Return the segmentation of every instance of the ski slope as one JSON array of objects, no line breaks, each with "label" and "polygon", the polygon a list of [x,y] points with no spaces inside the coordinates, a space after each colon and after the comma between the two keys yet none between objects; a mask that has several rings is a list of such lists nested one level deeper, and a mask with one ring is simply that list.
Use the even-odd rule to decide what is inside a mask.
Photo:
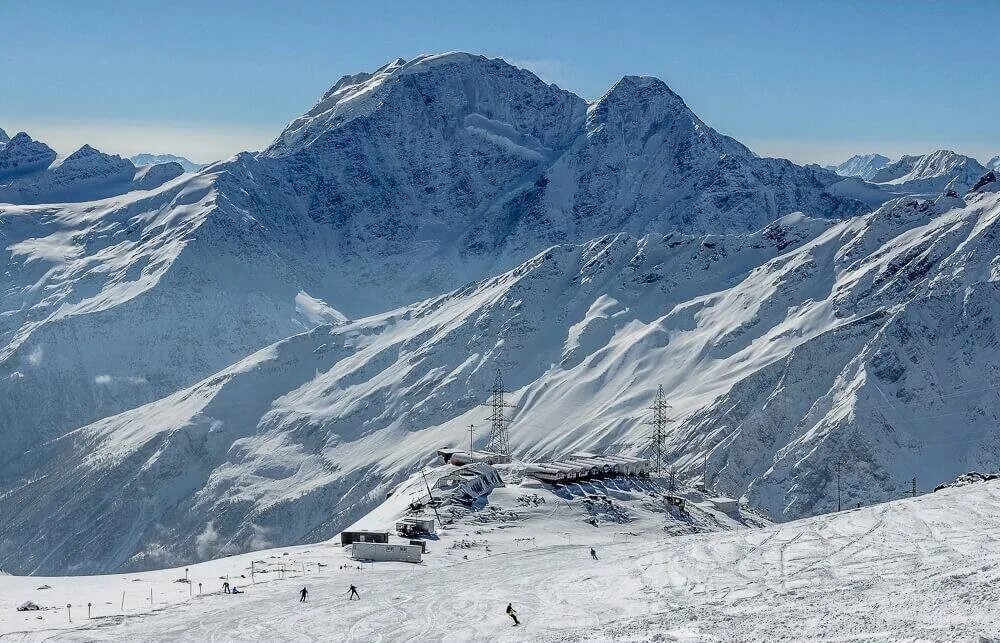
[{"label": "ski slope", "polygon": [[[56,578],[8,577],[0,589],[0,641],[688,641],[988,641],[1000,635],[997,582],[1000,578],[1000,484],[988,482],[919,497],[756,529],[719,518],[718,531],[670,535],[652,514],[639,511],[638,495],[622,501],[638,518],[629,525],[603,521],[596,527],[579,519],[579,500],[567,486],[563,503],[553,501],[554,491],[515,485],[494,491],[489,502],[442,530],[422,564],[381,563],[343,571],[345,550],[330,543],[260,552],[252,557],[273,571],[258,575],[239,596],[218,594],[219,576],[244,574],[251,557],[242,555],[190,566],[191,580],[208,582],[205,595],[188,597],[183,568],[118,576]],[[36,613],[13,612],[15,603],[45,592],[62,608]],[[403,489],[365,520],[390,519],[409,496]],[[642,484],[617,492],[611,480],[603,484],[605,493],[629,498]],[[515,629],[503,611],[512,601],[524,625]],[[95,619],[82,619],[89,596],[95,596]],[[363,600],[347,601],[348,585],[358,585]],[[697,522],[713,516],[696,504],[691,508]],[[297,592],[303,585],[311,590],[308,603],[299,604]],[[546,500],[534,506],[516,499],[533,494]],[[154,588],[154,613],[141,601]],[[64,602],[73,602],[74,623],[68,623]],[[122,590],[127,593],[126,616],[118,609]],[[600,560],[590,560],[589,546],[596,547]],[[284,563],[286,578],[272,570]],[[45,582],[50,590],[33,590]]]}]

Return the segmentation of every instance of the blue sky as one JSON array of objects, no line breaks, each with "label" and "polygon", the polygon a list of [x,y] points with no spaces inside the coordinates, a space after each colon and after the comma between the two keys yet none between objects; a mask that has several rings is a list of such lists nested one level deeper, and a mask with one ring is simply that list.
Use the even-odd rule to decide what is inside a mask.
[{"label": "blue sky", "polygon": [[837,2],[803,1],[711,2],[525,2],[386,2],[179,0],[168,2],[0,0],[0,126],[12,133],[22,128],[65,153],[85,141],[111,152],[170,151],[204,161],[267,145],[287,122],[308,109],[342,74],[374,69],[395,57],[409,58],[420,53],[461,50],[502,57],[587,98],[597,98],[623,74],[644,74],[662,77],[710,125],[745,142],[760,153],[826,163],[856,152],[878,151],[891,156],[946,147],[984,158],[1000,153],[1000,61],[996,44],[998,2]]}]

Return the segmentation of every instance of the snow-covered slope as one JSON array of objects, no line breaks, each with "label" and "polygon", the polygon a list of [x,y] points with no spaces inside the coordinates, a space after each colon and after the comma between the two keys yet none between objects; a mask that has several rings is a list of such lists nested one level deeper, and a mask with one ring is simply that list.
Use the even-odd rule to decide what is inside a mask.
[{"label": "snow-covered slope", "polygon": [[[666,511],[652,515],[661,498],[629,499],[637,490],[612,486],[602,490],[630,521],[595,528],[579,519],[586,499],[513,485],[494,491],[485,505],[440,530],[420,565],[380,562],[359,567],[338,544],[322,543],[229,557],[183,568],[102,577],[5,577],[0,590],[0,636],[19,641],[238,641],[242,642],[363,641],[597,641],[701,643],[779,641],[993,641],[997,636],[996,600],[1000,485],[993,481],[872,507],[762,528],[731,529],[732,518],[722,515],[711,532],[678,536],[663,528],[683,518]],[[224,595],[219,585],[227,579],[245,593]],[[43,610],[18,613],[13,609],[29,599]],[[511,602],[522,624],[516,628],[503,611]],[[348,586],[356,585],[362,600],[348,600]],[[306,603],[297,601],[302,586],[310,591]]]},{"label": "snow-covered slope", "polygon": [[[7,522],[0,530],[11,546],[2,553],[29,565],[28,549],[48,554],[34,563],[55,570],[82,558],[101,568],[116,567],[157,539],[167,560],[192,546],[210,515],[226,539],[245,548],[265,536],[283,543],[336,532],[370,505],[373,491],[400,477],[472,420],[480,421],[482,410],[476,410],[497,366],[519,365],[519,386],[543,375],[554,362],[583,373],[585,357],[608,340],[615,325],[635,317],[628,313],[609,325],[601,320],[621,307],[602,293],[609,279],[625,278],[626,295],[648,320],[662,314],[666,303],[648,299],[650,289],[663,290],[673,302],[714,290],[720,281],[729,281],[831,223],[794,219],[751,237],[720,238],[650,237],[639,241],[620,234],[582,247],[569,246],[548,252],[510,273],[415,306],[347,325],[323,326],[270,347],[191,388],[35,448],[19,464],[39,484],[19,485],[0,501]],[[65,517],[106,525],[109,540],[93,540],[66,532],[56,523],[30,537],[25,530],[69,483],[78,497]],[[574,439],[572,431],[559,430],[533,448],[549,451]],[[114,498],[146,496],[151,504],[141,517]],[[551,309],[527,304],[562,293],[561,304]],[[27,376],[11,380],[10,390],[33,392]],[[163,358],[154,350],[145,369]],[[519,301],[531,317],[520,321]],[[119,391],[134,383],[110,381]],[[194,349],[207,352],[213,345],[194,345]],[[288,405],[273,405],[287,395]]]},{"label": "snow-covered slope", "polygon": [[[988,468],[1000,449],[992,429],[1000,412],[995,393],[997,223],[1000,193],[985,192],[962,199],[901,200],[842,224],[790,216],[754,235],[692,237],[681,235],[610,235],[583,245],[554,247],[512,271],[413,306],[338,326],[325,326],[276,344],[193,386],[149,405],[106,419],[36,449],[24,463],[33,477],[0,499],[6,555],[29,569],[64,569],[81,559],[102,569],[150,563],[137,553],[154,552],[164,561],[197,555],[196,542],[209,526],[225,542],[244,549],[262,541],[287,544],[334,533],[370,507],[374,498],[445,443],[464,441],[468,424],[483,425],[480,404],[498,367],[518,401],[511,434],[519,456],[528,460],[583,448],[648,453],[644,422],[655,385],[664,384],[675,418],[666,447],[680,477],[700,477],[707,457],[709,482],[784,519],[830,510],[837,504],[835,462],[842,460],[843,503],[869,503],[898,495],[915,475],[922,487],[935,485],[972,468]],[[73,496],[65,511],[53,517],[52,502]],[[76,525],[93,523],[100,536],[78,534]]]},{"label": "snow-covered slope", "polygon": [[184,157],[171,154],[154,154],[144,153],[130,157],[130,161],[138,167],[173,163],[180,165],[185,172],[196,172],[208,165],[206,164],[196,163]]},{"label": "snow-covered slope", "polygon": [[871,182],[875,183],[893,192],[908,194],[937,195],[951,190],[964,195],[987,170],[976,159],[947,150],[938,150],[932,153],[920,156],[904,156],[899,160],[883,167],[870,178]]},{"label": "snow-covered slope", "polygon": [[270,220],[266,226],[220,192],[220,184],[245,181],[245,177],[223,176],[243,169],[238,163],[205,174],[180,176],[151,192],[133,192],[113,199],[75,204],[0,207],[0,232],[7,254],[6,270],[0,277],[0,427],[0,480],[19,473],[13,463],[25,449],[98,418],[165,396],[229,365],[269,343],[322,323],[344,318],[314,294],[317,283],[329,281],[331,274],[308,244],[292,242],[309,228],[294,229],[282,236]]},{"label": "snow-covered slope", "polygon": [[840,175],[844,176],[857,177],[866,180],[872,179],[878,171],[890,164],[892,162],[890,158],[874,153],[870,154],[856,155],[831,169]]},{"label": "snow-covered slope", "polygon": [[987,162],[986,167],[992,170],[996,171],[1000,171],[1000,155],[994,157]]}]

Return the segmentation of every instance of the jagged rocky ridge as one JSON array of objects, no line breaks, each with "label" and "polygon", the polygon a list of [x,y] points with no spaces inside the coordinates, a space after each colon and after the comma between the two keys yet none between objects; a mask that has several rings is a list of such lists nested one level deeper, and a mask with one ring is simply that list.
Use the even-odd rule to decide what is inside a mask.
[{"label": "jagged rocky ridge", "polygon": [[0,204],[32,204],[66,202],[82,202],[122,195],[135,190],[152,190],[181,175],[183,170],[177,163],[167,163],[139,169],[130,161],[119,156],[106,154],[87,144],[63,159],[47,145],[21,132],[0,148]]}]

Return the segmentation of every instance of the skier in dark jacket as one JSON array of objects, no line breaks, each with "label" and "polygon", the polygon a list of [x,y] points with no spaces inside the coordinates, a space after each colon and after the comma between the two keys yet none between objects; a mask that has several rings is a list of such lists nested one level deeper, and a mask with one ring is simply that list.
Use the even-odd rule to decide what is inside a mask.
[{"label": "skier in dark jacket", "polygon": [[304,586],[300,591],[300,602],[306,602],[306,598],[308,593],[307,589]]},{"label": "skier in dark jacket", "polygon": [[518,626],[520,623],[517,617],[517,611],[513,608],[511,603],[508,603],[506,610],[507,615],[509,615],[513,620],[515,626]]},{"label": "skier in dark jacket", "polygon": [[591,548],[590,550],[590,554],[593,560],[598,560],[598,557],[594,548]]},{"label": "skier in dark jacket", "polygon": [[227,581],[223,583],[223,593],[230,593],[230,585],[228,581]]},{"label": "skier in dark jacket", "polygon": [[360,600],[360,596],[355,586],[352,584],[349,589],[349,600],[353,600],[355,597],[359,600]]}]

